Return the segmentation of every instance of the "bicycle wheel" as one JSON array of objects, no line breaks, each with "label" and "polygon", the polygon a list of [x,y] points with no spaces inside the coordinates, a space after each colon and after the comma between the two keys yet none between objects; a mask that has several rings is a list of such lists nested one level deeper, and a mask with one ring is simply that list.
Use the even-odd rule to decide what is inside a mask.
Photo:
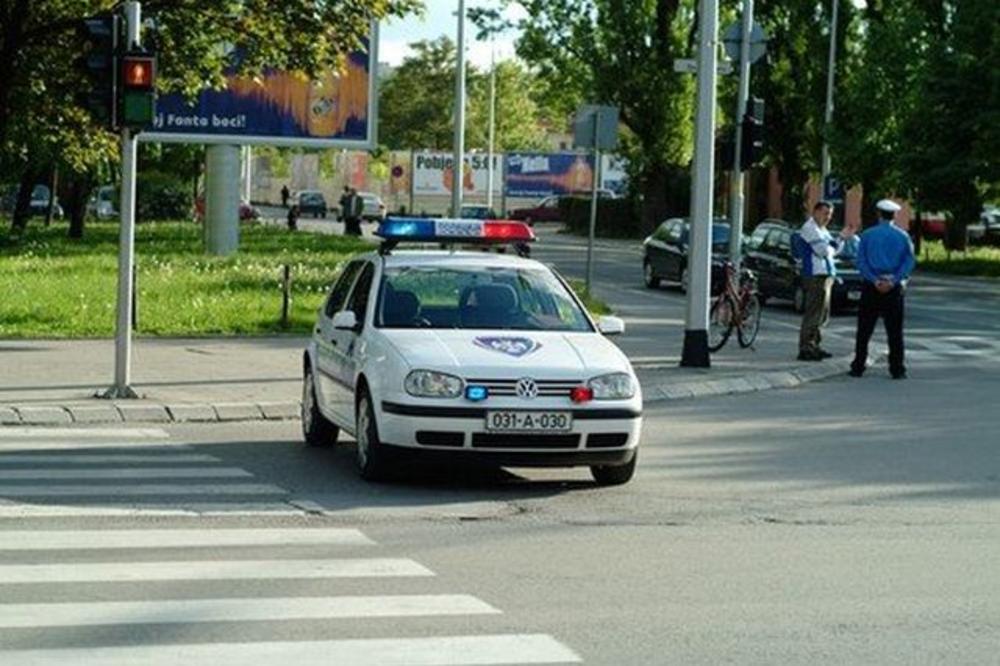
[{"label": "bicycle wheel", "polygon": [[714,300],[710,310],[708,337],[709,352],[716,352],[724,346],[730,336],[733,328],[736,309],[735,304],[728,294],[723,293]]},{"label": "bicycle wheel", "polygon": [[744,304],[742,320],[737,327],[737,335],[739,344],[743,348],[750,347],[754,342],[759,331],[762,307],[756,294],[750,293],[747,297]]}]

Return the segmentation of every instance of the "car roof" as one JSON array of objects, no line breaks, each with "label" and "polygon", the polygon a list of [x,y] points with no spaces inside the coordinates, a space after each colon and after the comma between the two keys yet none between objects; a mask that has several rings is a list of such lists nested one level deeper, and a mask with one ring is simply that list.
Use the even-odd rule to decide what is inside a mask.
[{"label": "car roof", "polygon": [[[538,261],[521,257],[511,252],[505,253],[458,250],[438,250],[416,249],[414,250],[395,250],[384,256],[386,267],[419,266],[489,267],[506,268],[548,269],[545,265]],[[378,253],[368,253],[364,258],[376,258]]]}]

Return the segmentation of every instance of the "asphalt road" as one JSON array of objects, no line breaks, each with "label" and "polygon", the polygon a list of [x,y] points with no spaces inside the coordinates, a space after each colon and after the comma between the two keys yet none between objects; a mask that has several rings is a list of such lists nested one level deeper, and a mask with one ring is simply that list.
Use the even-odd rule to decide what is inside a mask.
[{"label": "asphalt road", "polygon": [[[970,281],[915,279],[908,306],[912,339],[929,343],[911,353],[909,381],[895,382],[876,371],[859,380],[844,377],[791,390],[668,403],[648,408],[637,478],[622,488],[596,488],[585,470],[412,470],[397,484],[366,485],[354,475],[351,443],[320,450],[302,447],[295,422],[80,430],[0,429],[0,664],[276,664],[487,664],[542,663],[637,664],[975,664],[996,663],[1000,618],[1000,454],[995,443],[1000,417],[992,405],[1000,390],[1000,358],[994,344],[998,288]],[[670,319],[683,301],[670,290],[648,294],[625,283],[639,268],[625,256],[602,252],[601,289],[632,296],[625,309],[646,307]],[[766,314],[794,324],[795,316],[771,306]],[[569,273],[579,259],[553,257]],[[832,324],[850,329],[849,317]]]}]

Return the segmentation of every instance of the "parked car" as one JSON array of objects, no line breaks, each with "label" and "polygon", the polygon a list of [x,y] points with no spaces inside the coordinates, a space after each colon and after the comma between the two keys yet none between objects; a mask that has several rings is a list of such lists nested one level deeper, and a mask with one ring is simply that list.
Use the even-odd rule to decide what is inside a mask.
[{"label": "parked car", "polygon": [[947,231],[947,219],[944,213],[937,212],[921,213],[921,234],[924,238],[935,239],[943,239]]},{"label": "parked car", "polygon": [[495,211],[491,208],[483,204],[465,204],[461,206],[460,217],[464,219],[469,219],[492,220],[499,219]]},{"label": "parked car", "polygon": [[357,192],[363,201],[362,216],[363,220],[374,222],[380,222],[384,220],[388,209],[379,196],[373,193],[367,192]]},{"label": "parked car", "polygon": [[968,238],[970,242],[995,244],[1000,242],[1000,209],[992,206],[985,206],[977,223],[969,225],[967,229]]},{"label": "parked car", "polygon": [[87,208],[88,213],[100,219],[109,219],[118,215],[115,205],[115,201],[117,197],[117,191],[115,186],[107,185],[96,188],[88,201]]},{"label": "parked car", "polygon": [[314,217],[318,217],[327,218],[328,208],[326,200],[322,192],[313,190],[305,190],[297,193],[296,198],[296,202],[299,207],[299,211],[301,215],[310,214]]},{"label": "parked car", "polygon": [[509,219],[524,221],[529,223],[538,222],[557,222],[561,221],[560,205],[560,196],[554,195],[542,199],[535,207],[512,209],[508,215]]},{"label": "parked car", "polygon": [[[688,218],[672,218],[663,222],[643,243],[643,271],[645,284],[649,288],[658,288],[663,280],[679,284],[682,291],[686,291],[688,282],[688,259],[690,226]],[[712,293],[716,293],[721,287],[724,279],[723,264],[728,259],[729,247],[729,225],[725,218],[715,218],[712,227]]]},{"label": "parked car", "polygon": [[[801,262],[792,256],[792,235],[799,229],[782,220],[769,219],[758,225],[746,242],[744,265],[756,272],[758,277],[758,297],[762,303],[771,298],[790,299],[796,311],[801,313],[804,309],[805,295],[801,280]],[[836,278],[833,285],[831,308],[841,310],[855,305],[860,301],[863,279],[855,266],[856,244],[850,242],[836,258]],[[839,229],[831,229],[831,233],[838,234]]]},{"label": "parked car", "polygon": [[[240,221],[250,221],[260,219],[260,211],[247,201],[241,200],[239,206],[239,217]],[[204,197],[199,197],[195,202],[195,216],[196,220],[200,221],[204,219],[205,209],[205,204]]]},{"label": "parked car", "polygon": [[[48,186],[40,184],[34,187],[30,202],[30,215],[46,216],[49,207],[50,191]],[[56,218],[62,218],[64,214],[63,209],[56,198],[53,207],[53,216]]]}]

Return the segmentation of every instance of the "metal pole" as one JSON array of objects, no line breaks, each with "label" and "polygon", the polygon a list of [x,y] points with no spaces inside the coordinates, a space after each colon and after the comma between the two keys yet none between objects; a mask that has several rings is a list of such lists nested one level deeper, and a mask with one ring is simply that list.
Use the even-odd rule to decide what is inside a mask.
[{"label": "metal pole", "polygon": [[734,152],[734,160],[732,172],[730,198],[730,234],[729,257],[738,273],[740,267],[745,204],[744,189],[744,178],[741,166],[742,154],[742,120],[746,114],[750,80],[750,41],[753,22],[753,0],[744,0],[743,7],[739,69],[739,80],[736,115],[736,126]]},{"label": "metal pole", "polygon": [[243,163],[242,167],[243,189],[243,200],[249,205],[252,193],[252,172],[253,168],[252,161],[252,146],[247,145],[243,147]]},{"label": "metal pole", "polygon": [[684,343],[680,365],[686,367],[710,367],[708,344],[709,289],[710,281],[710,239],[713,214],[714,145],[714,119],[716,108],[717,50],[718,30],[718,0],[700,0],[698,40],[699,44],[697,77],[698,81],[697,111],[695,133],[696,137],[691,202],[689,265],[689,282]]},{"label": "metal pole", "polygon": [[[120,235],[115,352],[115,384],[104,393],[105,398],[137,398],[138,396],[130,385],[130,361],[132,338],[132,308],[135,224],[135,190],[137,151],[137,140],[129,129],[125,128],[121,133],[122,161],[122,181],[120,199]],[[140,45],[141,6],[139,2],[130,1],[123,4],[126,22],[126,48]]]},{"label": "metal pole", "polygon": [[826,135],[831,125],[834,107],[834,88],[836,53],[836,37],[837,33],[839,0],[831,0],[832,6],[831,28],[829,46],[826,103],[824,122],[824,138],[822,146],[821,167],[821,192],[825,191],[826,182],[831,170],[831,163],[828,142]]},{"label": "metal pole", "polygon": [[495,44],[491,38],[491,61],[490,84],[489,121],[488,152],[487,191],[487,208],[492,209],[493,203],[494,171],[495,118],[496,84]]},{"label": "metal pole", "polygon": [[592,186],[587,256],[586,277],[585,288],[588,296],[591,292],[593,269],[593,253],[596,231],[596,224],[598,208],[598,190],[600,178],[600,152],[598,144],[598,134],[600,122],[600,110],[596,109],[593,115],[594,123],[593,135],[594,165],[592,176]]},{"label": "metal pole", "polygon": [[231,255],[238,250],[239,242],[240,149],[233,145],[212,145],[207,148],[206,153],[204,225],[205,231],[205,248],[208,253],[221,256]]},{"label": "metal pole", "polygon": [[455,106],[454,151],[454,159],[452,193],[452,215],[457,218],[460,214],[463,196],[464,164],[465,88],[465,21],[466,15],[465,0],[459,0],[458,17],[457,56]]}]

